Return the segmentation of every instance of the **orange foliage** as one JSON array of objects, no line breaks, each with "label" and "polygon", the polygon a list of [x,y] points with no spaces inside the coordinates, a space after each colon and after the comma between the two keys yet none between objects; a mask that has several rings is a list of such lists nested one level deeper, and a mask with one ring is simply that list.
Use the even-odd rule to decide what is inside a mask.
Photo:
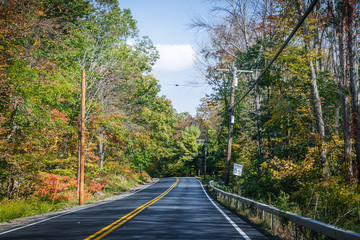
[{"label": "orange foliage", "polygon": [[51,201],[52,199],[57,200],[72,200],[74,197],[74,189],[75,191],[77,185],[77,181],[75,177],[71,178],[64,176],[49,174],[45,173],[47,174],[42,174],[42,182],[40,187],[38,188],[37,193],[41,198]]},{"label": "orange foliage", "polygon": [[49,111],[49,113],[51,117],[52,120],[56,122],[60,120],[60,121],[64,121],[64,122],[68,123],[67,114],[64,114],[60,112],[60,111],[56,109],[53,109]]}]

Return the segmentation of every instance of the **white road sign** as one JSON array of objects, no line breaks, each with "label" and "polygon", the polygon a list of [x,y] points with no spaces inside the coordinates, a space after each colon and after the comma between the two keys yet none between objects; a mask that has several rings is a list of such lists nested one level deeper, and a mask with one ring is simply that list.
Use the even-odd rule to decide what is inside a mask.
[{"label": "white road sign", "polygon": [[241,176],[242,174],[242,172],[243,166],[239,164],[237,164],[235,162],[233,170],[233,174],[237,176]]}]

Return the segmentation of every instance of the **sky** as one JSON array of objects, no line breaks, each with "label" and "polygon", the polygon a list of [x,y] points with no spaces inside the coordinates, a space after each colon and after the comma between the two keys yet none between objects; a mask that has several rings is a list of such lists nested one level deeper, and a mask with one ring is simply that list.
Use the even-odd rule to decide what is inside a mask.
[{"label": "sky", "polygon": [[130,9],[133,17],[137,22],[140,36],[148,36],[153,42],[160,54],[160,58],[154,67],[152,73],[156,79],[158,79],[161,86],[161,91],[159,95],[164,95],[171,100],[172,104],[178,113],[188,112],[195,117],[196,109],[200,103],[200,99],[211,92],[211,88],[206,84],[200,73],[196,70],[194,59],[196,56],[197,40],[200,37],[198,31],[194,29],[189,29],[189,24],[194,16],[201,16],[205,19],[212,7],[211,3],[206,0],[118,0],[120,8],[125,9]]}]

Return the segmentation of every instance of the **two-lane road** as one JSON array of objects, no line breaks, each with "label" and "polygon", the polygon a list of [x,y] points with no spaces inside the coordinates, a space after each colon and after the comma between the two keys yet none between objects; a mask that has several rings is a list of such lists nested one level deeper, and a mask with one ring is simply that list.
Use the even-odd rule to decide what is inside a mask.
[{"label": "two-lane road", "polygon": [[165,178],[143,190],[124,198],[104,204],[92,206],[81,210],[60,215],[39,223],[6,232],[0,233],[0,239],[10,239],[14,240],[23,239],[48,239],[143,239],[249,239],[258,240],[267,238],[241,219],[222,207],[209,197],[199,181],[193,178]]}]

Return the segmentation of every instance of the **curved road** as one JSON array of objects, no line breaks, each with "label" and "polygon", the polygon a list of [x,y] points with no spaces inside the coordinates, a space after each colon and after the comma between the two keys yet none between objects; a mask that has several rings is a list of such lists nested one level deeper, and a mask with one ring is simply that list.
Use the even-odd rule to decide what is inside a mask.
[{"label": "curved road", "polygon": [[24,239],[28,240],[51,239],[108,239],[228,239],[247,239],[258,240],[267,238],[241,219],[214,201],[203,188],[199,181],[193,178],[166,178],[130,196],[103,204],[93,206],[74,212],[70,212],[53,217],[33,225],[0,233],[0,239],[8,239],[15,240]]}]

